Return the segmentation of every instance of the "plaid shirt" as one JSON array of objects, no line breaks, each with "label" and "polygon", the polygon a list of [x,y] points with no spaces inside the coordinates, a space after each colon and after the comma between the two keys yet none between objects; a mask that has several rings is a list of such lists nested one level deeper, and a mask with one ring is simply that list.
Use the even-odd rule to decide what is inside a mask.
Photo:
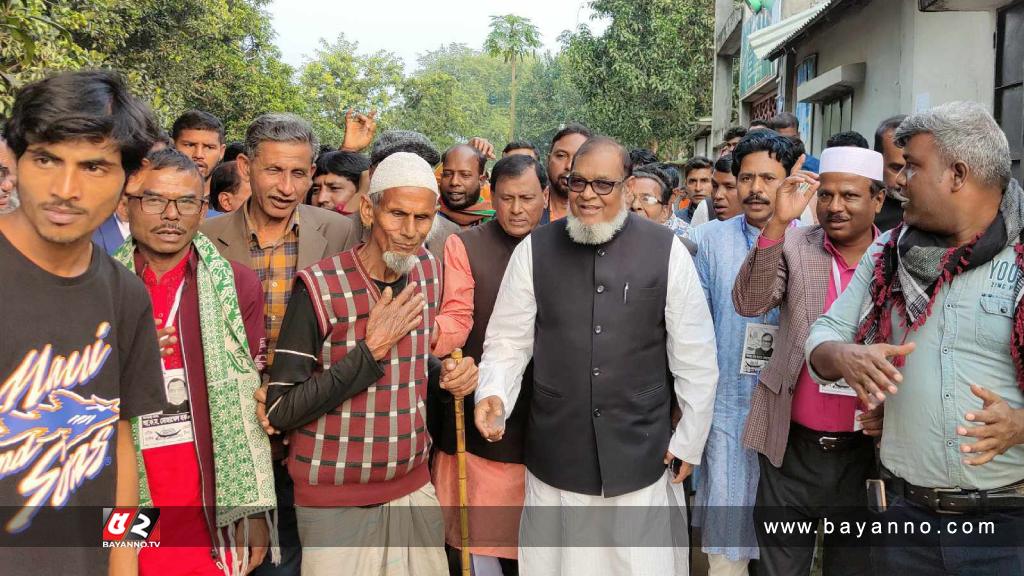
[{"label": "plaid shirt", "polygon": [[285,235],[273,243],[261,244],[247,210],[245,210],[245,220],[246,228],[249,232],[250,266],[257,274],[263,286],[264,294],[264,312],[267,343],[267,366],[272,365],[277,340],[284,315],[291,293],[292,282],[296,274],[298,251],[299,217],[296,211],[287,227]]}]

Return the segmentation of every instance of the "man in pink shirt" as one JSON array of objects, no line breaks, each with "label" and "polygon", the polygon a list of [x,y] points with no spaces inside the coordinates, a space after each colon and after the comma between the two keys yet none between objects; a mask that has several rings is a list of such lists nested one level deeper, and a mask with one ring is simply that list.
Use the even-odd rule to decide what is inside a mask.
[{"label": "man in pink shirt", "polygon": [[[491,177],[492,203],[496,213],[494,220],[449,237],[445,244],[443,301],[435,323],[433,353],[439,357],[447,356],[457,347],[463,348],[464,355],[480,362],[487,327],[508,262],[515,247],[538,226],[549,197],[542,187],[542,167],[536,159],[525,155],[512,155],[501,159],[493,166]],[[465,397],[465,418],[470,536],[474,573],[478,576],[498,576],[515,573],[519,512],[525,497],[525,468],[523,464],[523,443],[532,379],[532,364],[523,376],[523,393],[507,421],[505,434],[502,442],[490,443],[481,436],[473,422],[474,407],[472,395]],[[435,396],[430,407],[441,413],[436,431],[432,431],[437,449],[434,456],[432,474],[438,498],[445,512],[446,542],[453,549],[460,545],[454,403],[449,392],[431,390]]]},{"label": "man in pink shirt", "polygon": [[[778,306],[781,310],[779,332],[769,364],[761,371],[744,431],[743,445],[760,453],[760,472],[754,517],[760,554],[759,571],[769,576],[809,574],[817,534],[768,534],[764,523],[776,520],[816,521],[841,509],[847,511],[866,508],[865,482],[875,464],[872,436],[880,432],[880,412],[861,413],[855,393],[846,385],[820,386],[809,377],[802,349],[812,323],[831,306],[853,277],[857,264],[878,233],[873,222],[883,203],[882,156],[878,152],[852,147],[835,147],[823,151],[819,175],[801,170],[802,159],[778,191],[774,213],[740,269],[732,295],[738,314],[754,317]],[[825,536],[824,544],[825,574],[870,574],[870,563],[863,549],[835,547],[844,543],[841,537]],[[819,224],[808,227],[790,227],[813,198]]]}]

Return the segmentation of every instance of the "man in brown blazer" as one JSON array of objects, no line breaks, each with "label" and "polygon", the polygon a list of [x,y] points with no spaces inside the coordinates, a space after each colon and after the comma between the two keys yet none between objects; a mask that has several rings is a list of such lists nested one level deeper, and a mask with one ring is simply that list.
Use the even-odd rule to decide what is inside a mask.
[{"label": "man in brown blazer", "polygon": [[[809,376],[804,359],[804,345],[812,323],[823,314],[851,280],[857,264],[878,233],[873,223],[884,197],[881,154],[861,148],[841,147],[826,149],[821,157],[821,176],[795,168],[779,190],[774,213],[741,268],[732,291],[737,313],[754,318],[778,306],[782,310],[775,350],[755,389],[743,439],[743,445],[760,453],[760,474],[754,515],[760,554],[759,572],[769,576],[810,574],[816,534],[768,534],[763,522],[781,520],[814,521],[836,511],[866,508],[865,482],[874,466],[874,450],[870,435],[880,434],[880,413],[860,413],[857,397],[847,389],[819,387]],[[825,535],[824,574],[870,574],[870,565],[863,549],[833,547],[843,540]],[[790,227],[814,197],[819,226]]]},{"label": "man in brown blazer", "polygon": [[[264,287],[264,309],[268,356],[266,370],[268,374],[273,361],[276,344],[296,273],[322,259],[346,250],[359,242],[359,234],[349,219],[336,212],[301,204],[312,184],[315,154],[319,148],[316,136],[307,122],[292,114],[273,113],[260,116],[248,127],[245,140],[245,152],[237,157],[239,177],[250,184],[252,196],[239,210],[206,221],[200,228],[226,259],[249,265],[258,275]],[[277,499],[279,510],[278,530],[282,555],[280,566],[271,566],[267,561],[253,573],[258,576],[298,576],[301,558],[294,507],[292,482],[284,466],[285,446],[280,442],[272,442]]]}]

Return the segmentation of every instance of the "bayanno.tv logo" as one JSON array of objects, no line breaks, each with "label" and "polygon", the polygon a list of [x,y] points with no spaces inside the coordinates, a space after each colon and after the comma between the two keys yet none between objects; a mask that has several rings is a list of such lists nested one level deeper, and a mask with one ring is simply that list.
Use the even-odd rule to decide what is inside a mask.
[{"label": "bayanno.tv logo", "polygon": [[158,508],[104,508],[103,533],[103,548],[155,548],[161,546],[156,528],[160,513]]}]

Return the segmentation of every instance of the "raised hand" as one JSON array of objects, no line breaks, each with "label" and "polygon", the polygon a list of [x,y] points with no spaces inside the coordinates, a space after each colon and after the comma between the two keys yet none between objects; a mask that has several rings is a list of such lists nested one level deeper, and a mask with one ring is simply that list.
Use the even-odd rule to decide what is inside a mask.
[{"label": "raised hand", "polygon": [[377,110],[372,110],[368,116],[350,109],[346,112],[345,119],[345,127],[344,140],[340,149],[348,151],[358,152],[369,146],[372,142],[376,131],[377,123],[376,124]]},{"label": "raised hand", "polygon": [[495,159],[495,153],[494,146],[486,139],[479,137],[475,137],[469,140],[468,145],[476,149],[484,155],[489,160]]},{"label": "raised hand", "polygon": [[802,169],[806,156],[802,154],[794,166],[790,176],[783,181],[777,193],[773,215],[764,231],[765,237],[774,240],[782,238],[791,222],[801,216],[811,199],[814,198],[820,185],[818,174]]},{"label": "raised hand", "polygon": [[387,287],[382,293],[380,300],[375,304],[368,317],[365,341],[375,359],[379,361],[386,357],[394,345],[422,323],[423,306],[425,301],[423,295],[416,290],[416,284],[409,284],[397,297],[393,297],[391,288]]},{"label": "raised hand", "polygon": [[1024,443],[1024,410],[1011,408],[1003,398],[991,391],[976,384],[971,384],[971,390],[974,395],[983,400],[983,410],[965,413],[965,419],[969,422],[981,425],[971,427],[959,426],[957,431],[960,436],[979,438],[977,443],[961,445],[961,452],[969,454],[976,454],[974,458],[965,458],[964,463],[974,466],[986,464],[1015,445]]}]

